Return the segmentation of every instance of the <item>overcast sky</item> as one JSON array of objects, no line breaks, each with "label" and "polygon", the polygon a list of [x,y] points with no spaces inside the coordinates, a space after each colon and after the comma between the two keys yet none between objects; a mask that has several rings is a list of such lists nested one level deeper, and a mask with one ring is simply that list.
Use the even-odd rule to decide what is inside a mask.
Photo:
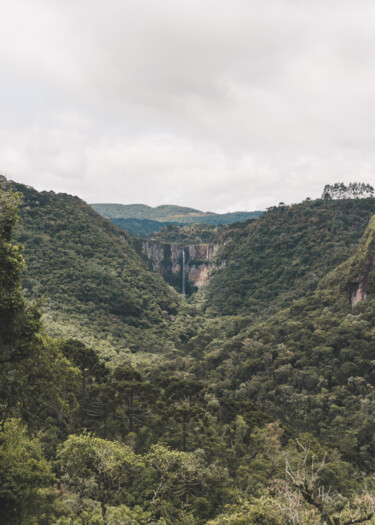
[{"label": "overcast sky", "polygon": [[0,0],[0,172],[9,178],[42,189],[73,193],[90,202],[143,203],[153,205],[172,203],[213,211],[255,210],[274,204],[318,197],[325,183],[359,181],[375,184],[375,4],[374,0],[15,0]]}]

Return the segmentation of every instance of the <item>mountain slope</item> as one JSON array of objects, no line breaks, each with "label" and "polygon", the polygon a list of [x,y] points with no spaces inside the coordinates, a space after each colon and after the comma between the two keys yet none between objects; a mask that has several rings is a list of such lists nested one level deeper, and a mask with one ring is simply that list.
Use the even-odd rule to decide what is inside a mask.
[{"label": "mountain slope", "polygon": [[211,277],[206,294],[206,307],[211,313],[229,315],[241,313],[257,313],[271,307],[274,311],[289,304],[295,299],[302,296],[309,290],[314,290],[320,278],[351,255],[366,228],[371,214],[375,212],[375,198],[356,200],[328,201],[317,200],[290,206],[282,206],[270,209],[257,220],[246,224],[238,224],[225,230],[222,235],[225,245],[218,254],[217,266],[223,268]]},{"label": "mountain slope", "polygon": [[102,217],[77,197],[49,192],[39,192],[23,185],[12,183],[12,189],[22,193],[24,197],[20,210],[20,219],[15,232],[15,239],[24,246],[24,255],[27,267],[23,281],[24,292],[27,298],[32,300],[43,298],[42,303],[45,324],[51,335],[78,338],[113,356],[116,350],[130,348],[134,351],[152,349],[153,344],[146,334],[149,330],[157,332],[164,329],[169,316],[177,311],[178,297],[159,276],[150,271],[130,245],[124,232]]},{"label": "mountain slope", "polygon": [[[375,331],[374,327],[375,309],[375,217],[373,217],[352,256],[321,279],[315,291],[307,293],[286,309],[282,309],[264,321],[255,324],[252,318],[245,315],[207,319],[186,345],[190,354],[199,358],[191,368],[223,395],[233,394],[236,399],[248,399],[274,419],[278,418],[297,433],[311,432],[327,448],[334,443],[342,455],[360,468],[372,471],[375,467]],[[360,283],[361,275],[367,283],[366,294],[354,305],[351,285]]]}]

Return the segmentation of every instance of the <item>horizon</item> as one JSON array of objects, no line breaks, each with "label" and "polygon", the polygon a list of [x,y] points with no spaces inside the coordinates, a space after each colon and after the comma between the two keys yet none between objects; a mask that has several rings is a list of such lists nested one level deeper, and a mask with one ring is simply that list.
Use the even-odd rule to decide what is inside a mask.
[{"label": "horizon", "polygon": [[[163,203],[154,205],[150,205],[143,202],[128,202],[128,203],[112,201],[113,202],[87,202],[81,195],[63,191],[56,191],[52,189],[40,189],[35,186],[18,181],[13,180],[7,177],[2,173],[0,173],[0,180],[1,176],[11,183],[20,184],[31,187],[39,192],[52,192],[71,195],[79,198],[85,202],[90,206],[102,205],[103,206],[107,205],[122,206],[141,206],[153,209],[172,206],[208,214],[215,214],[220,215],[240,213],[262,212],[262,213],[275,206],[284,205],[289,206],[299,204],[307,200],[312,201],[322,199],[323,191],[327,185],[325,183],[320,194],[321,195],[314,198],[306,197],[298,201],[289,202],[279,201],[276,203],[262,209],[230,209],[219,211],[206,210],[203,205],[202,209],[187,205],[183,205],[175,203]],[[351,181],[347,184],[357,183],[371,186],[370,183],[362,181]],[[336,181],[331,185],[346,184],[341,181]],[[362,197],[348,197],[351,198],[364,198]]]}]

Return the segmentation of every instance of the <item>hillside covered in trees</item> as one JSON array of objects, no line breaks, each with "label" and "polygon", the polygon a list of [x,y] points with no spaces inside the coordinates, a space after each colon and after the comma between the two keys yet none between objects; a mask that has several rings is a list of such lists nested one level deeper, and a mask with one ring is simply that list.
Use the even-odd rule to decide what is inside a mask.
[{"label": "hillside covered in trees", "polygon": [[[270,209],[258,219],[210,231],[223,244],[217,256],[217,268],[206,287],[186,301],[165,284],[132,249],[126,234],[74,196],[37,191],[2,179],[0,193],[0,416],[0,523],[10,525],[122,525],[171,524],[250,525],[316,524],[341,525],[375,522],[375,356],[375,199],[323,199]],[[209,229],[193,227],[181,235],[208,235]],[[180,235],[173,228],[161,235]]]},{"label": "hillside covered in trees", "polygon": [[227,315],[253,312],[258,314],[270,308],[274,310],[287,305],[317,287],[319,280],[328,272],[352,255],[371,217],[375,212],[375,198],[364,199],[324,200],[307,201],[291,206],[281,205],[270,209],[257,220],[231,226],[222,231],[220,242],[225,245],[218,255],[218,266],[223,267],[211,280],[206,293],[206,307],[215,313]]},{"label": "hillside covered in trees", "polygon": [[[177,311],[179,297],[171,288],[167,287],[159,275],[152,272],[132,248],[129,237],[120,229],[101,217],[80,199],[69,195],[50,192],[38,192],[31,188],[13,183],[10,187],[23,195],[19,210],[20,219],[15,230],[15,240],[23,246],[23,254],[27,267],[22,283],[24,293],[27,299],[41,302],[40,307],[44,315],[44,324],[51,335],[58,337],[75,337],[79,332],[81,341],[94,345],[103,358],[134,350],[135,340],[138,352],[142,349],[148,351],[152,343],[152,332],[158,334]],[[157,346],[158,337],[154,337],[154,342]]]}]

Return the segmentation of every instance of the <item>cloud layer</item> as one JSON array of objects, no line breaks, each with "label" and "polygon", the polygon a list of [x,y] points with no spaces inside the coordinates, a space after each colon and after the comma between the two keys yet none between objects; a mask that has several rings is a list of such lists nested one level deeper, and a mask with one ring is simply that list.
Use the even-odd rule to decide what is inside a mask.
[{"label": "cloud layer", "polygon": [[174,203],[215,211],[262,208],[280,201],[291,202],[319,196],[325,183],[354,180],[375,183],[373,145],[375,138],[375,6],[372,1],[337,0],[308,2],[304,0],[205,0],[201,1],[101,0],[3,0],[0,22],[0,171],[12,179],[44,189],[74,193],[91,202],[141,202],[152,205]]}]

